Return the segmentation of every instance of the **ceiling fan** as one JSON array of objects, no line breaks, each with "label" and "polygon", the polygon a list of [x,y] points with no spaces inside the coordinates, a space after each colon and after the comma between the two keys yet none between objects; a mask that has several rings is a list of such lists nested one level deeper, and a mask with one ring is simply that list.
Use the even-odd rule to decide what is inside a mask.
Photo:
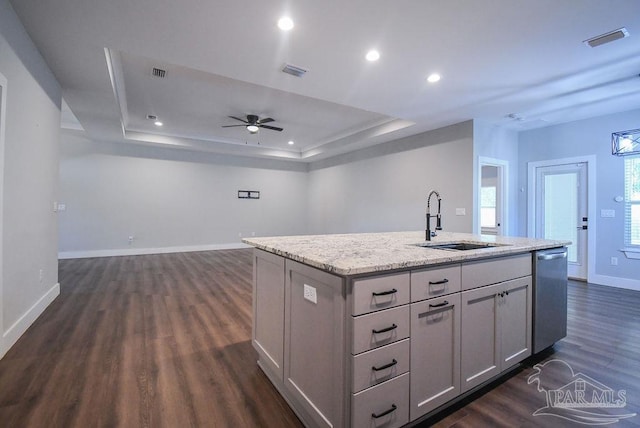
[{"label": "ceiling fan", "polygon": [[233,116],[228,116],[228,117],[239,121],[244,123],[241,125],[227,125],[221,126],[225,128],[228,127],[235,127],[244,126],[252,134],[259,132],[259,128],[263,128],[276,131],[283,131],[283,128],[273,126],[265,125],[265,123],[270,123],[276,120],[272,118],[265,118],[261,119],[256,115],[250,114],[246,116],[246,120]]}]

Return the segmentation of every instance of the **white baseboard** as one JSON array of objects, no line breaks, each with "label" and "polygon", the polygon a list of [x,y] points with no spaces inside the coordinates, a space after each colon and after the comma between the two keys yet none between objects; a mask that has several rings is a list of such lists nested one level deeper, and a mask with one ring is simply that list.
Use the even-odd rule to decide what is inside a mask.
[{"label": "white baseboard", "polygon": [[165,247],[151,248],[129,248],[123,249],[101,250],[80,251],[58,252],[58,259],[90,258],[103,257],[124,256],[139,255],[158,254],[201,251],[220,250],[237,249],[252,248],[248,245],[243,243],[228,243],[226,244],[216,244],[192,246]]},{"label": "white baseboard", "polygon": [[619,288],[628,289],[638,291],[640,291],[640,280],[629,279],[610,276],[604,275],[595,274],[588,277],[588,282],[596,284]]},{"label": "white baseboard", "polygon": [[0,348],[0,358],[2,358],[6,353],[54,300],[60,293],[60,284],[56,283],[30,308],[10,327],[6,331],[2,336],[2,342]]}]

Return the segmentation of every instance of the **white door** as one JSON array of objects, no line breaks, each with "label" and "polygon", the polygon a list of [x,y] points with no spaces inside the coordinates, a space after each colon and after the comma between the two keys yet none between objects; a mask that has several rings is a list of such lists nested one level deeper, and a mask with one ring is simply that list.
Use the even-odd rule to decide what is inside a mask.
[{"label": "white door", "polygon": [[568,240],[572,242],[568,249],[568,275],[573,278],[587,280],[587,247],[588,211],[587,166],[585,162],[581,163],[536,167],[536,205],[535,213],[536,231],[535,236],[539,238],[559,240]]}]

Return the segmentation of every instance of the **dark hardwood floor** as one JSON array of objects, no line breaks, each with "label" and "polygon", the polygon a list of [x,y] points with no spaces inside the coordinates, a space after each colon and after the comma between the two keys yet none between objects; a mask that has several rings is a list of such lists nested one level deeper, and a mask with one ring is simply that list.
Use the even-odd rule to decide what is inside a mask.
[{"label": "dark hardwood floor", "polygon": [[[301,427],[300,422],[257,367],[257,356],[251,345],[251,249],[191,253],[68,260],[60,261],[61,294],[0,362],[0,427]],[[424,424],[442,427],[529,426],[581,426],[576,423],[551,416],[533,416],[534,412],[545,405],[545,395],[526,380],[536,372],[532,365],[555,359],[566,361],[576,373],[580,372],[615,390],[626,390],[627,404],[623,413],[640,413],[640,293],[571,281],[569,289],[569,335],[556,345],[554,352],[537,361],[529,361],[511,377],[486,390],[481,391],[445,414]],[[639,415],[610,426],[640,426]]]}]

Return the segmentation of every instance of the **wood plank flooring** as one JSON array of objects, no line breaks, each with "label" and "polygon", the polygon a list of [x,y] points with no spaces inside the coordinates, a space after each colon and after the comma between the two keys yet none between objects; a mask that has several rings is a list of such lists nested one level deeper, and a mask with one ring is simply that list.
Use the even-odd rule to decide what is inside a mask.
[{"label": "wood plank flooring", "polygon": [[[257,356],[251,345],[251,250],[222,251],[70,260],[60,261],[61,294],[0,362],[0,427],[301,427],[300,422],[256,365]],[[539,361],[529,361],[511,377],[467,400],[438,418],[425,422],[423,426],[453,427],[574,426],[578,424],[550,416],[533,416],[533,412],[545,405],[545,395],[527,382],[535,363],[558,358],[570,364],[575,372],[583,373],[615,390],[624,389],[627,393],[626,413],[640,413],[640,293],[572,282],[569,289],[569,336],[555,346],[555,351]],[[611,426],[640,426],[639,415]]]}]

